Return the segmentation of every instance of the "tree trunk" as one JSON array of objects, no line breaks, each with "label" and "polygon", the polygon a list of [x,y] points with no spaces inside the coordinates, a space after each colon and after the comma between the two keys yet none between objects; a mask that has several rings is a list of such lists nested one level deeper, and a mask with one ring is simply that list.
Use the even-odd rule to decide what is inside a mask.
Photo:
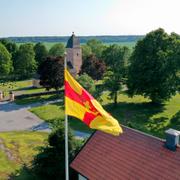
[{"label": "tree trunk", "polygon": [[117,90],[114,95],[114,106],[118,105],[117,104]]}]

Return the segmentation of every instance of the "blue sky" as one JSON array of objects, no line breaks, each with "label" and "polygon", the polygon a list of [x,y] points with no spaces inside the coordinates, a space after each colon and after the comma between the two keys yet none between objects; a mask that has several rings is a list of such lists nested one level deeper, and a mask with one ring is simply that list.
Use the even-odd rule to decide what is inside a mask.
[{"label": "blue sky", "polygon": [[73,31],[78,35],[118,35],[141,34],[145,34],[150,31],[159,27],[164,28],[169,33],[173,31],[180,34],[180,27],[179,14],[180,0],[0,0],[0,37],[15,36],[49,36],[58,35],[56,36],[70,35]]}]

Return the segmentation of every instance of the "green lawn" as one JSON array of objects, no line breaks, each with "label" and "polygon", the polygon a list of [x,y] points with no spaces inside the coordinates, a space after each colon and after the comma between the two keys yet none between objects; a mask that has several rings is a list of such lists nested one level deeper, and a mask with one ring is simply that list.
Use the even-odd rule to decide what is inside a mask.
[{"label": "green lawn", "polygon": [[28,166],[33,158],[34,155],[38,153],[38,147],[42,146],[46,144],[46,140],[48,136],[48,134],[43,132],[3,132],[5,133],[0,133],[0,139],[2,143],[3,141],[3,147],[5,147],[5,149],[0,148],[0,179],[3,180],[8,179],[8,176],[12,173],[14,173],[19,169],[25,164]]},{"label": "green lawn", "polygon": [[46,91],[45,88],[33,88],[32,85],[32,80],[25,80],[21,81],[10,82],[4,83],[0,83],[0,91],[3,91],[5,94],[5,96],[9,96],[9,92],[12,91],[14,91],[16,95],[17,94],[31,94],[35,93],[44,92]]},{"label": "green lawn", "polygon": [[0,83],[0,90],[3,91],[8,91],[21,89],[32,86],[32,80],[25,80],[21,81],[9,82],[4,83]]},{"label": "green lawn", "polygon": [[[31,112],[35,114],[42,119],[49,122],[49,121],[58,120],[56,119],[60,120],[64,119],[64,107],[63,102],[57,102],[59,103],[50,104],[43,106],[35,107],[30,109]],[[92,130],[90,129],[83,123],[81,121],[71,117],[69,117],[69,121],[70,127],[74,130],[82,131],[87,132],[92,132]]]},{"label": "green lawn", "polygon": [[23,105],[42,102],[48,101],[57,100],[62,98],[62,95],[52,94],[54,95],[43,95],[35,97],[29,97],[20,99],[16,99],[15,102],[15,103],[19,105]]},{"label": "green lawn", "polygon": [[[106,110],[112,114],[116,118],[117,118],[120,123],[142,131],[159,137],[164,137],[164,131],[168,128],[175,128],[180,130],[180,108],[179,104],[180,100],[180,93],[171,98],[171,100],[167,102],[162,106],[152,105],[149,100],[141,96],[137,96],[130,98],[124,94],[119,94],[118,99],[118,103],[115,108],[111,99],[110,101],[106,93],[102,96],[103,101],[102,104]],[[56,103],[54,104],[49,104],[49,105],[32,108],[30,111],[34,113],[42,119],[46,121],[52,121],[55,119],[64,119],[64,108],[62,103]],[[70,118],[69,122],[72,129],[81,131],[86,132],[90,132],[90,129],[81,122],[81,121],[74,118]]]},{"label": "green lawn", "polygon": [[164,131],[169,128],[174,128],[178,130],[180,130],[180,108],[179,104],[180,100],[180,94],[178,94],[170,99],[171,100],[166,102],[162,105],[152,105],[148,99],[144,98],[141,96],[136,96],[133,98],[129,98],[125,95],[121,94],[118,97],[118,103],[116,107],[112,104],[112,101],[108,100],[107,95],[106,93],[103,98],[103,104],[106,110],[110,112],[113,116],[119,120],[119,122],[123,124],[142,131],[159,137],[164,138]]}]

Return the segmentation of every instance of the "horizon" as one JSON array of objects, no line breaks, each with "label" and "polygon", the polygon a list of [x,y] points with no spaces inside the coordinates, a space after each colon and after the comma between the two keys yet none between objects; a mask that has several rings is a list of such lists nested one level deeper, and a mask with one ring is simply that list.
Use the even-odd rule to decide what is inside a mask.
[{"label": "horizon", "polygon": [[[44,37],[69,37],[73,34],[72,33],[69,35],[54,35],[56,36],[52,35],[39,35],[29,36],[31,35],[27,36],[10,36],[4,37],[6,36],[2,37],[0,35],[0,38],[24,38],[28,37],[26,38],[35,37],[41,37],[39,38]],[[134,34],[128,35],[129,34],[125,35],[127,34],[123,35],[80,35],[75,34],[75,36],[80,37],[103,37],[103,36],[107,37],[107,36],[111,37],[112,36],[112,37],[119,36],[144,36],[147,34],[138,35]]]},{"label": "horizon", "polygon": [[99,36],[140,35],[144,35],[151,31],[159,28],[160,27],[164,29],[168,34],[174,32],[180,35],[180,23],[177,18],[179,15],[180,0],[153,0],[149,1],[139,0],[98,0],[100,1],[93,0],[85,2],[81,0],[74,1],[68,0],[52,0],[54,1],[46,0],[33,0],[29,1],[17,0],[0,1],[0,16],[1,26],[0,37],[24,37],[57,36],[69,36],[73,30],[77,36]]}]

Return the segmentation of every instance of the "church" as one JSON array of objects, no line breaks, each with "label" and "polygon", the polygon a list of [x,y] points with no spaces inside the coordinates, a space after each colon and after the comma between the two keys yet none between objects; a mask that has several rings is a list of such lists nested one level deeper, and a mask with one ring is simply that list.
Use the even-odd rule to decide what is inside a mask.
[{"label": "church", "polygon": [[81,69],[82,63],[82,50],[81,50],[79,38],[75,36],[74,32],[73,32],[71,37],[69,39],[66,46],[67,62],[68,66],[70,69],[71,74],[75,75],[79,73]]},{"label": "church", "polygon": [[[67,64],[70,71],[73,76],[75,76],[80,72],[82,64],[82,50],[81,50],[79,38],[75,36],[74,31],[69,39],[68,39],[66,47]],[[32,84],[33,82],[32,86],[36,88],[40,88],[41,86],[39,82],[40,82],[39,77],[39,76],[37,73],[36,76],[34,78]]]}]

